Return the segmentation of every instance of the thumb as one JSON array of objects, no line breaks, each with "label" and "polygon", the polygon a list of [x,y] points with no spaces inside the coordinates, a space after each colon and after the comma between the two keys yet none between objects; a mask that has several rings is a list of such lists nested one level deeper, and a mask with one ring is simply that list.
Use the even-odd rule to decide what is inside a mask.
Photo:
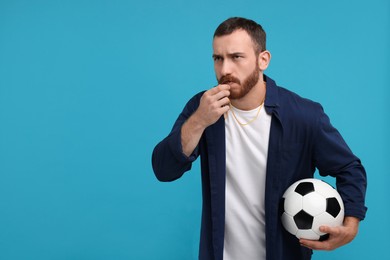
[{"label": "thumb", "polygon": [[332,228],[328,226],[320,226],[319,229],[321,232],[326,233],[332,233]]}]

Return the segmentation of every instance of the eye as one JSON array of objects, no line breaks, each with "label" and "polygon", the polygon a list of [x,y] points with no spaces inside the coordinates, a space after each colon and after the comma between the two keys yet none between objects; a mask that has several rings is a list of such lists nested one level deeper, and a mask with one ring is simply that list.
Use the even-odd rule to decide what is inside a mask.
[{"label": "eye", "polygon": [[243,56],[239,55],[235,55],[234,54],[233,59],[237,60],[243,58]]},{"label": "eye", "polygon": [[218,56],[213,56],[213,59],[215,62],[223,60],[222,59],[222,57]]}]

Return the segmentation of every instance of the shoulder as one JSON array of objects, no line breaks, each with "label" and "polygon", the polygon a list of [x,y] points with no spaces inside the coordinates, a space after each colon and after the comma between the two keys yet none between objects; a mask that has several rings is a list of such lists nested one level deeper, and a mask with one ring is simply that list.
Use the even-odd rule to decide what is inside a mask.
[{"label": "shoulder", "polygon": [[279,90],[279,95],[281,102],[281,106],[286,108],[287,109],[291,108],[304,109],[313,109],[317,110],[318,109],[322,109],[322,108],[321,104],[317,102],[307,98],[303,97],[296,93],[292,91],[279,86],[278,88]]},{"label": "shoulder", "polygon": [[323,108],[321,104],[317,102],[307,98],[305,98],[290,90],[278,86],[280,112],[287,117],[291,117],[295,119],[303,119],[307,121],[317,120],[319,116],[324,113]]},{"label": "shoulder", "polygon": [[199,103],[201,98],[206,91],[207,90],[202,90],[204,91],[201,91],[196,94],[191,98],[189,102],[197,102]]},{"label": "shoulder", "polygon": [[266,103],[265,105],[276,109],[280,113],[288,115],[313,114],[321,113],[322,107],[319,103],[303,97],[294,92],[283,87],[278,85],[274,80],[266,76],[267,84]]},{"label": "shoulder", "polygon": [[201,98],[206,91],[204,90],[205,91],[201,91],[192,96],[188,101],[187,104],[193,104],[191,103],[198,104],[199,104]]},{"label": "shoulder", "polygon": [[319,103],[303,97],[290,90],[277,86],[276,90],[278,98],[277,107],[273,110],[276,117],[283,127],[285,140],[303,143],[313,139],[318,131],[320,123],[320,119],[325,115],[322,107]]},{"label": "shoulder", "polygon": [[280,122],[284,127],[288,136],[287,132],[291,133],[292,135],[301,136],[300,138],[304,139],[315,134],[320,126],[320,120],[327,117],[321,104],[310,99],[301,96],[294,92],[283,87],[274,85],[275,100],[277,100],[275,103],[276,106],[273,111]]}]

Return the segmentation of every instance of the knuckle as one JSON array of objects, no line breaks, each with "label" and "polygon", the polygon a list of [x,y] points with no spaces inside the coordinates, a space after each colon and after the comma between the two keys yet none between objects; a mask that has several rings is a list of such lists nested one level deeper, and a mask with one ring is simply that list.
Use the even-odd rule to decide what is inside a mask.
[{"label": "knuckle", "polygon": [[211,101],[211,97],[208,95],[204,97],[204,101],[207,103],[210,103]]}]

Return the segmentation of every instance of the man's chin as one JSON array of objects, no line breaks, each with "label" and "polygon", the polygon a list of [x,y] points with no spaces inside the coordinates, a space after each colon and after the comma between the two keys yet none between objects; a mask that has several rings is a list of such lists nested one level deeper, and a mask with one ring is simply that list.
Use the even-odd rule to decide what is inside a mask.
[{"label": "man's chin", "polygon": [[237,92],[231,91],[229,97],[229,99],[234,100],[241,99],[243,96],[241,92]]}]

